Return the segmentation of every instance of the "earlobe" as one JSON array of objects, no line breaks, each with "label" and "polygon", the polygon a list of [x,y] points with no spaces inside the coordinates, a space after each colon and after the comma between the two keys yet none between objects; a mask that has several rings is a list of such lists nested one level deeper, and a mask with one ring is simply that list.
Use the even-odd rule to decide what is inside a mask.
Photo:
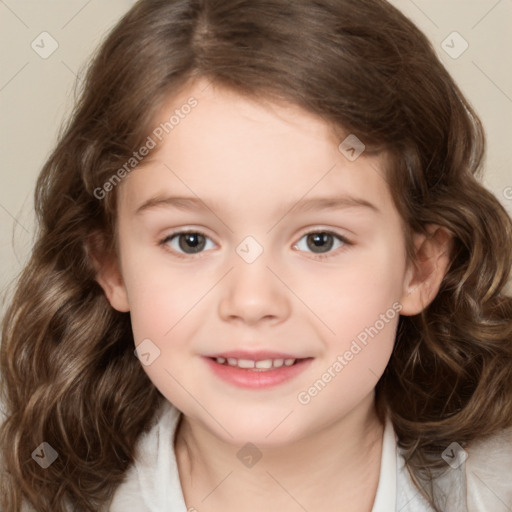
[{"label": "earlobe", "polygon": [[107,256],[99,251],[95,240],[90,239],[88,245],[88,253],[91,260],[96,271],[95,279],[102,288],[108,300],[113,308],[121,312],[127,312],[130,310],[127,292],[120,269],[119,263],[117,258],[113,256]]},{"label": "earlobe", "polygon": [[103,289],[107,298],[114,309],[121,312],[127,312],[130,310],[127,293],[121,274],[117,268],[116,264],[109,268],[105,268],[99,272],[96,277],[97,281]]},{"label": "earlobe", "polygon": [[441,226],[431,224],[427,226],[427,234],[416,234],[414,238],[415,252],[415,260],[410,262],[404,282],[404,290],[401,302],[402,306],[401,315],[410,316],[418,314],[426,308],[435,298],[450,264],[453,242],[453,237],[447,229]]}]

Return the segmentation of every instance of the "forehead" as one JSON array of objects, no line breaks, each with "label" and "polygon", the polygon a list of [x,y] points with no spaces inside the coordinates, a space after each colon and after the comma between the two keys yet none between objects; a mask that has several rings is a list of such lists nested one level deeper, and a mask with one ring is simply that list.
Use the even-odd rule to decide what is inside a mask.
[{"label": "forehead", "polygon": [[[272,203],[281,204],[284,198],[300,198],[304,196],[343,193],[367,198],[385,205],[391,200],[384,176],[386,155],[362,155],[352,162],[339,150],[339,145],[349,133],[334,129],[333,125],[295,105],[247,98],[226,89],[202,82],[196,82],[169,99],[158,112],[153,124],[155,128],[152,135],[156,145],[152,152],[122,181],[120,203],[132,207],[153,195],[168,192],[178,195],[195,196],[229,205],[242,203],[246,207]],[[196,102],[194,108],[182,108],[190,103],[190,97]],[[154,133],[161,133],[163,140],[158,140]]]}]

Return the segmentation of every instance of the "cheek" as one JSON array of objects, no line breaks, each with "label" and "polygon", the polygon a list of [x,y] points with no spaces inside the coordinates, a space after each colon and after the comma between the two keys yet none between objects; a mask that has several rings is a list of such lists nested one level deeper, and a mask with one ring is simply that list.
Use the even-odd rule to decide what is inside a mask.
[{"label": "cheek", "polygon": [[137,244],[127,237],[121,251],[124,256],[123,263],[123,276],[128,295],[133,334],[136,344],[146,338],[153,338],[157,340],[164,340],[169,337],[176,325],[183,320],[188,320],[190,314],[193,316],[195,306],[215,282],[210,272],[202,271],[200,265],[189,265],[170,259],[162,247],[152,245],[147,242]]},{"label": "cheek", "polygon": [[[381,327],[381,315],[388,313],[386,320],[394,319],[398,307],[397,303],[402,295],[403,277],[405,269],[405,255],[401,248],[397,250],[383,240],[382,244],[374,244],[368,249],[359,249],[351,254],[347,252],[346,257],[341,259],[339,265],[326,267],[305,265],[296,273],[294,289],[312,311],[320,318],[327,328],[326,340],[345,340],[355,338],[360,332],[376,323]],[[385,327],[381,329],[387,333],[387,322]]]},{"label": "cheek", "polygon": [[370,295],[364,294],[359,297],[360,300],[347,301],[345,309],[341,308],[336,316],[333,312],[330,322],[337,334],[325,337],[325,354],[316,366],[314,374],[297,395],[298,404],[309,406],[307,410],[311,415],[324,416],[327,423],[338,414],[341,408],[345,411],[350,410],[374,390],[388,363],[393,350],[401,306],[398,301],[392,302],[383,295],[374,293]]},{"label": "cheek", "polygon": [[211,274],[202,275],[194,272],[192,277],[186,272],[155,265],[143,265],[139,263],[132,267],[132,278],[126,283],[129,292],[131,323],[135,344],[143,349],[138,349],[139,354],[150,354],[146,359],[138,355],[144,370],[154,385],[170,401],[179,406],[186,406],[190,398],[185,389],[193,394],[201,392],[195,389],[195,378],[191,383],[188,374],[198,374],[200,369],[195,366],[197,362],[191,357],[194,353],[193,340],[198,337],[204,316],[201,312],[207,302],[200,300],[215,282]]},{"label": "cheek", "polygon": [[136,341],[142,338],[153,337],[158,340],[165,340],[171,337],[180,324],[189,324],[190,320],[195,318],[194,311],[200,299],[212,285],[212,279],[195,273],[192,278],[184,272],[160,272],[154,268],[145,272],[141,270],[140,275],[127,285],[130,295],[130,309],[133,333]]}]

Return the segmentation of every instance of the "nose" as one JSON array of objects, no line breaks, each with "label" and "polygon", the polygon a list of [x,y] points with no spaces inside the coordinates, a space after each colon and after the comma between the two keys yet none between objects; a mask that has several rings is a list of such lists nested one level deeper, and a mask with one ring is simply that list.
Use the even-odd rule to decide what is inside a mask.
[{"label": "nose", "polygon": [[281,323],[289,317],[291,307],[289,294],[291,293],[283,283],[276,275],[276,271],[267,267],[268,261],[262,256],[252,263],[247,263],[241,259],[234,262],[234,267],[224,280],[221,298],[219,302],[219,315],[224,321],[234,323],[241,323],[254,326],[263,322],[272,325]]}]

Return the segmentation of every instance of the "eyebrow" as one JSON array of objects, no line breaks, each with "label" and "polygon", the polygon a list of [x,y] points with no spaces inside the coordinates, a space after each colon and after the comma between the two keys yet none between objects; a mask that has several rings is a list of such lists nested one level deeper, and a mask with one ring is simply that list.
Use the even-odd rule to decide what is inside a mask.
[{"label": "eyebrow", "polygon": [[[283,214],[292,210],[296,212],[303,212],[315,210],[337,210],[349,208],[366,208],[376,213],[380,213],[379,208],[367,200],[347,195],[342,196],[326,197],[321,197],[305,199],[300,199],[294,202],[293,201],[281,207],[279,212]],[[139,215],[149,210],[157,208],[173,208],[181,210],[205,210],[218,211],[222,209],[220,203],[209,201],[210,207],[204,201],[197,197],[157,195],[143,202],[135,211],[135,215]]]}]

